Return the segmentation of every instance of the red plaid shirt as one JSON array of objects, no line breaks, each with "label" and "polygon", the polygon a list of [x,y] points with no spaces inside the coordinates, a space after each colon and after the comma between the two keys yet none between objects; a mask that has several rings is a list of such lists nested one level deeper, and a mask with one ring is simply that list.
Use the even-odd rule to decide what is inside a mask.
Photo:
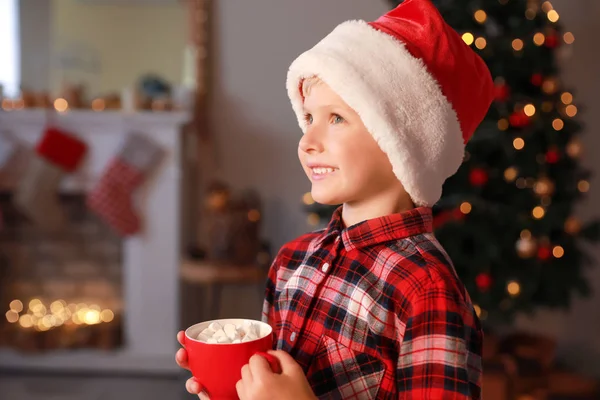
[{"label": "red plaid shirt", "polygon": [[324,230],[307,234],[283,246],[270,269],[263,312],[263,320],[272,326],[276,335],[276,348],[289,352],[303,368],[316,396],[324,399],[480,399],[481,375],[482,331],[468,294],[456,274],[449,258],[432,233],[432,214],[430,208],[417,208],[410,211],[369,220],[344,229],[339,208],[335,213],[328,227]]}]

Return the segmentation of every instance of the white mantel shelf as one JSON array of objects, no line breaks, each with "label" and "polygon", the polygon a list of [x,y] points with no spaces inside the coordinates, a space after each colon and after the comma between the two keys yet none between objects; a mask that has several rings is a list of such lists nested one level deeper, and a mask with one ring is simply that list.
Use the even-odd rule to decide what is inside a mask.
[{"label": "white mantel shelf", "polygon": [[144,229],[140,234],[123,240],[123,252],[124,348],[110,352],[89,350],[73,351],[59,351],[36,354],[21,354],[11,350],[0,350],[0,368],[70,370],[111,371],[174,374],[180,372],[173,359],[178,346],[175,337],[178,327],[179,305],[179,273],[181,258],[182,211],[183,135],[180,127],[190,119],[184,112],[148,112],[128,113],[108,111],[99,112],[74,110],[61,113],[32,109],[13,111],[0,111],[0,132],[9,135],[25,148],[34,146],[47,126],[53,125],[81,138],[89,147],[85,160],[79,168],[64,181],[60,191],[88,191],[101,175],[105,167],[118,150],[128,132],[142,133],[154,140],[166,151],[166,157],[149,182],[138,190],[135,200],[137,209],[143,218]]},{"label": "white mantel shelf", "polygon": [[[106,165],[122,143],[126,133],[131,132],[145,133],[149,135],[159,143],[169,147],[173,145],[173,136],[179,135],[179,127],[189,120],[189,114],[182,112],[141,112],[129,113],[117,111],[110,111],[72,110],[60,113],[49,109],[25,109],[12,111],[0,111],[0,132],[10,135],[18,142],[27,147],[33,147],[46,127],[53,126],[60,128],[80,138],[87,143],[90,148],[85,159],[76,172],[65,179],[61,187],[63,192],[84,192],[89,190],[98,179]],[[180,138],[174,138],[178,143]]]}]

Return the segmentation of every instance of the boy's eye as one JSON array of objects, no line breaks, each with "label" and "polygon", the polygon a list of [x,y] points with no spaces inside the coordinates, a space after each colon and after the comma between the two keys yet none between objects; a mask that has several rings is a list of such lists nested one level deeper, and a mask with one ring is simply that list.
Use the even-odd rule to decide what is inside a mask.
[{"label": "boy's eye", "polygon": [[334,124],[339,124],[344,122],[345,121],[344,118],[336,114],[333,114],[333,118],[332,120]]},{"label": "boy's eye", "polygon": [[313,116],[310,114],[305,114],[304,117],[305,121],[308,125],[312,124],[313,120]]}]

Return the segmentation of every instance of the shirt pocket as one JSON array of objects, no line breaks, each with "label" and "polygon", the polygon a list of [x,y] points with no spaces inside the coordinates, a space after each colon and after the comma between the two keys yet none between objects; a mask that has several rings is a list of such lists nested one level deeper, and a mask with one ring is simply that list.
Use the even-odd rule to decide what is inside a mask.
[{"label": "shirt pocket", "polygon": [[351,349],[324,334],[320,340],[317,350],[307,370],[307,378],[316,396],[320,399],[340,400],[355,399],[365,400],[376,399],[385,373],[385,364],[377,358],[368,354]]}]

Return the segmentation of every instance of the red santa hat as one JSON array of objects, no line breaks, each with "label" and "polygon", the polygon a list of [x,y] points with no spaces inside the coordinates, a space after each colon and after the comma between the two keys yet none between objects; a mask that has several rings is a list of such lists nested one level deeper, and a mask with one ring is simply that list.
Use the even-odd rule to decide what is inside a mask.
[{"label": "red santa hat", "polygon": [[389,158],[394,172],[417,206],[431,206],[440,200],[443,182],[457,171],[463,159],[465,145],[485,116],[493,98],[493,82],[489,70],[483,61],[444,20],[430,0],[406,0],[396,8],[374,22],[348,21],[341,24],[315,46],[298,57],[290,67],[287,79],[287,90],[302,130],[306,129],[303,107],[302,81],[315,75],[326,83],[351,107],[359,114],[366,127]]}]

